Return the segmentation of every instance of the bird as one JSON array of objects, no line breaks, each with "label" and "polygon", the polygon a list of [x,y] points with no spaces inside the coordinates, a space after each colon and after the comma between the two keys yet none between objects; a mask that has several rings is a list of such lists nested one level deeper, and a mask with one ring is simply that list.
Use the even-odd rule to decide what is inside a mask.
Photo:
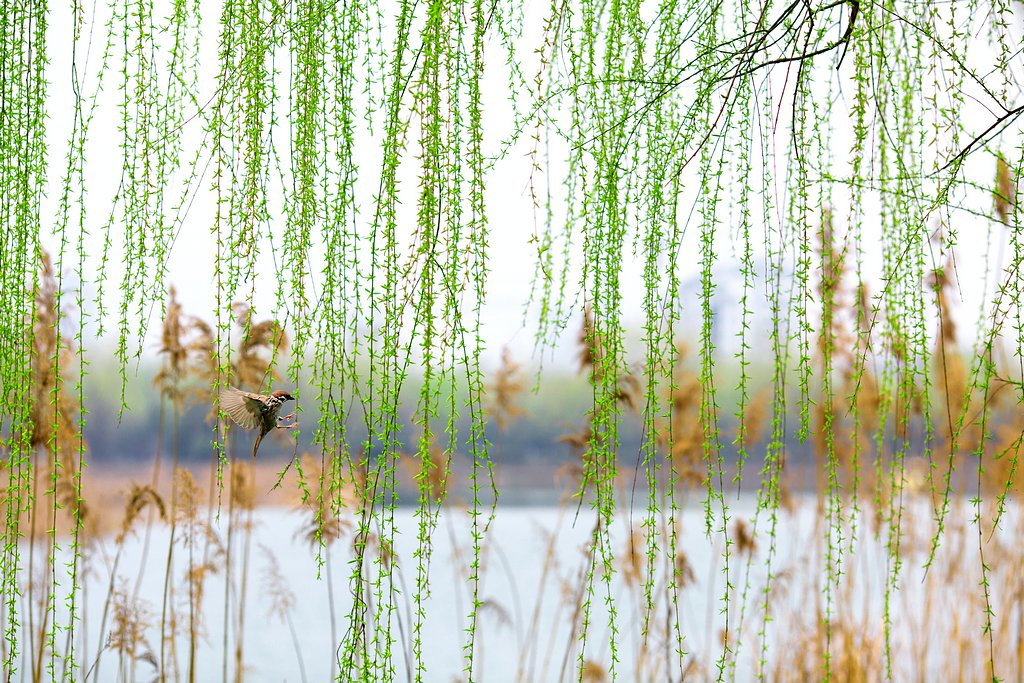
[{"label": "bird", "polygon": [[267,395],[243,391],[232,386],[228,386],[220,392],[220,407],[235,423],[250,430],[259,427],[260,431],[253,445],[252,457],[255,458],[260,444],[265,435],[273,429],[291,429],[297,426],[298,422],[288,425],[280,425],[279,422],[296,417],[295,413],[282,417],[277,416],[284,403],[295,399],[288,391],[276,390]]}]

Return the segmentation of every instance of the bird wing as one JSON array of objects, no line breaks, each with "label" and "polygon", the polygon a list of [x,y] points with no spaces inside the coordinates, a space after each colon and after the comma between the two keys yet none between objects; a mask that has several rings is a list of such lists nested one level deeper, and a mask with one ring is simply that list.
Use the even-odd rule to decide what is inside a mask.
[{"label": "bird wing", "polygon": [[263,422],[263,404],[258,394],[243,391],[230,386],[220,392],[220,407],[229,417],[242,427],[252,429],[260,426]]}]

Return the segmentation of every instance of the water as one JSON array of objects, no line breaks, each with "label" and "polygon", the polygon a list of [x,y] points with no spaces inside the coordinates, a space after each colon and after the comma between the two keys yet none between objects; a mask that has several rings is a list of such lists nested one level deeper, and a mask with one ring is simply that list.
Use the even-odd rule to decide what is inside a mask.
[{"label": "water", "polygon": [[[956,506],[932,570],[923,572],[933,522],[930,502],[908,503],[903,515],[899,574],[885,545],[895,539],[866,512],[832,528],[833,552],[827,553],[825,525],[815,498],[803,498],[788,512],[779,513],[774,553],[769,553],[769,518],[758,515],[754,549],[732,545],[727,575],[719,510],[707,535],[704,509],[688,507],[677,515],[678,546],[670,552],[662,515],[655,521],[661,535],[654,548],[651,611],[643,585],[648,564],[643,510],[621,511],[607,538],[615,572],[606,583],[598,552],[586,644],[571,624],[580,622],[579,595],[587,576],[596,515],[573,506],[505,507],[498,509],[483,545],[474,677],[491,682],[573,679],[580,660],[597,672],[612,667],[612,635],[615,630],[616,672],[621,680],[716,677],[728,618],[730,647],[738,651],[734,667],[726,666],[727,679],[755,679],[761,654],[766,579],[770,567],[773,579],[765,641],[769,676],[800,678],[800,662],[821,662],[810,641],[824,642],[822,618],[831,609],[833,661],[858,650],[869,668],[882,669],[886,644],[881,626],[886,605],[894,625],[889,645],[896,672],[945,671],[950,647],[921,647],[920,638],[948,637],[952,627],[962,634],[961,656],[970,658],[968,671],[982,671],[988,643],[980,634],[984,609],[976,528],[963,522],[973,511],[966,503]],[[196,656],[197,681],[235,678],[234,646],[240,634],[246,681],[328,681],[352,603],[352,530],[348,525],[327,553],[314,549],[304,537],[310,515],[277,508],[255,510],[250,541],[237,529],[231,539],[231,587],[227,609],[228,653],[225,669],[225,555],[208,554],[212,569],[204,584],[201,631]],[[448,681],[464,679],[467,617],[472,600],[467,568],[472,554],[469,517],[463,509],[444,510],[430,530],[429,591],[420,604],[423,681]],[[156,671],[138,656],[148,648],[159,662],[159,627],[170,530],[154,524],[144,558],[144,524],[125,540],[117,566],[118,582],[148,621],[129,680],[149,680]],[[395,511],[396,615],[393,622],[395,680],[407,680],[411,645],[421,517],[412,508]],[[114,537],[93,546],[85,566],[85,611],[76,658],[88,669],[115,626],[109,617],[101,635],[100,622],[117,551]],[[1020,628],[1011,618],[1020,599],[1014,571],[1000,563],[989,573],[998,637],[1013,643]],[[274,612],[268,578],[274,565],[293,601],[288,610],[297,643],[280,611]],[[1000,532],[984,543],[990,557],[1005,558],[1020,517],[1013,510]],[[738,518],[752,531],[756,510],[753,499],[741,499],[730,506],[730,537],[736,542]],[[668,570],[682,552],[693,574],[672,605]],[[184,583],[188,555],[179,535],[174,574],[179,607],[187,614]],[[117,680],[118,652],[105,648],[95,680]],[[227,552],[227,512],[210,523],[222,551]],[[246,551],[248,555],[242,632],[236,631]],[[188,637],[178,636],[178,652],[178,677],[184,678]],[[196,546],[195,563],[204,561],[204,542]],[[631,532],[639,564],[631,563]]]}]

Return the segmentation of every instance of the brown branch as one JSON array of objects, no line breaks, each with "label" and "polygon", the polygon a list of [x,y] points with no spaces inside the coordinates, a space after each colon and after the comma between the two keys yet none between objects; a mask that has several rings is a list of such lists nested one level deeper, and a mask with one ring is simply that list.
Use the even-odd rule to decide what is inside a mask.
[{"label": "brown branch", "polygon": [[1024,114],[1024,104],[1011,110],[1007,110],[1005,114],[999,117],[984,131],[973,139],[955,155],[943,166],[942,170],[945,170],[954,165],[959,165],[963,160],[976,146],[980,144],[996,129],[1009,124],[1016,118]]}]

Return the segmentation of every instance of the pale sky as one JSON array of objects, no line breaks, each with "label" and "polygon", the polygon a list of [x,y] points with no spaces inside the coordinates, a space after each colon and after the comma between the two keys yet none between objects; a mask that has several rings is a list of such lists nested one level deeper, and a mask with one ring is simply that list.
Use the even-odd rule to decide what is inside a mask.
[{"label": "pale sky", "polygon": [[[489,293],[484,312],[484,334],[488,347],[485,364],[496,364],[506,344],[520,360],[533,355],[533,320],[522,322],[536,248],[529,241],[534,232],[534,212],[527,188],[530,171],[528,138],[496,164],[487,181],[487,202],[491,231]],[[176,239],[168,264],[170,285],[174,284],[186,312],[211,320],[215,304],[213,287],[215,242],[211,231],[214,209],[208,172]],[[93,121],[87,151],[88,213],[87,270],[97,267],[101,245],[100,225],[105,221],[120,173],[120,157],[115,82],[118,75],[116,62],[106,75],[106,86]],[[991,230],[986,220],[961,212],[952,215],[961,234],[957,262],[964,316],[960,326],[968,330],[986,291],[991,292],[996,272],[1007,259],[1005,230]],[[63,170],[72,101],[70,85],[70,34],[66,7],[52,9],[49,36],[49,140],[51,160],[49,199],[43,216],[54,216]],[[485,127],[506,133],[511,119],[501,55],[495,51],[489,62],[496,66],[485,84]],[[210,100],[216,69],[217,7],[204,1],[204,34],[200,49],[199,102]],[[379,149],[368,131],[363,129],[356,142],[361,173],[361,211],[364,218],[371,213],[370,199],[376,189]],[[642,289],[641,268],[636,259],[627,259],[623,281],[627,325],[640,329]],[[731,228],[723,224],[720,237],[720,286],[726,307],[736,295],[736,246],[730,239]],[[693,281],[699,270],[695,227],[688,230],[678,269],[684,283]],[[118,286],[123,270],[120,245],[115,242],[106,289],[108,310],[116,315]],[[979,184],[990,186],[994,175],[994,156],[982,150],[964,169]],[[279,212],[260,255],[260,272],[272,273],[271,244],[289,239]],[[97,25],[83,90],[92,93],[104,39],[102,20]],[[191,159],[202,137],[202,125],[197,118],[184,128],[185,162]],[[257,284],[255,298],[260,318],[271,313],[273,285],[268,279]],[[863,245],[865,268],[870,274],[879,270],[878,240],[868,233]],[[572,363],[577,316],[554,357],[556,363]],[[834,150],[850,149],[848,125],[839,121],[832,142]],[[992,211],[990,202],[982,191],[971,203],[977,211]],[[700,313],[697,299],[683,303],[685,317],[691,321]],[[153,335],[160,323],[158,309],[152,315],[147,349],[154,351]],[[404,187],[416,188],[415,164],[409,163],[403,181]],[[1012,152],[1012,140],[1019,140],[1019,127],[1007,133],[1002,149]],[[57,242],[44,224],[44,245],[54,252]],[[539,21],[525,21],[527,42],[540,26]],[[557,160],[548,179],[556,189],[560,182]],[[312,286],[319,293],[318,265],[314,258]],[[414,212],[415,195],[409,193],[404,210]],[[278,137],[280,153],[287,156],[287,137]],[[489,151],[497,149],[498,138],[485,140]],[[836,214],[845,215],[842,198],[837,198]],[[973,103],[981,122],[989,114]],[[180,189],[171,187],[170,203],[174,202]],[[545,11],[546,5],[530,6],[527,11]],[[107,322],[108,329],[116,330],[116,319]],[[986,272],[986,254],[994,254]],[[522,50],[520,55],[529,60],[529,50]],[[412,147],[407,155],[413,160],[416,151]],[[642,352],[637,343],[633,356]],[[198,162],[204,167],[208,154]],[[754,255],[759,265],[764,257]]]}]

